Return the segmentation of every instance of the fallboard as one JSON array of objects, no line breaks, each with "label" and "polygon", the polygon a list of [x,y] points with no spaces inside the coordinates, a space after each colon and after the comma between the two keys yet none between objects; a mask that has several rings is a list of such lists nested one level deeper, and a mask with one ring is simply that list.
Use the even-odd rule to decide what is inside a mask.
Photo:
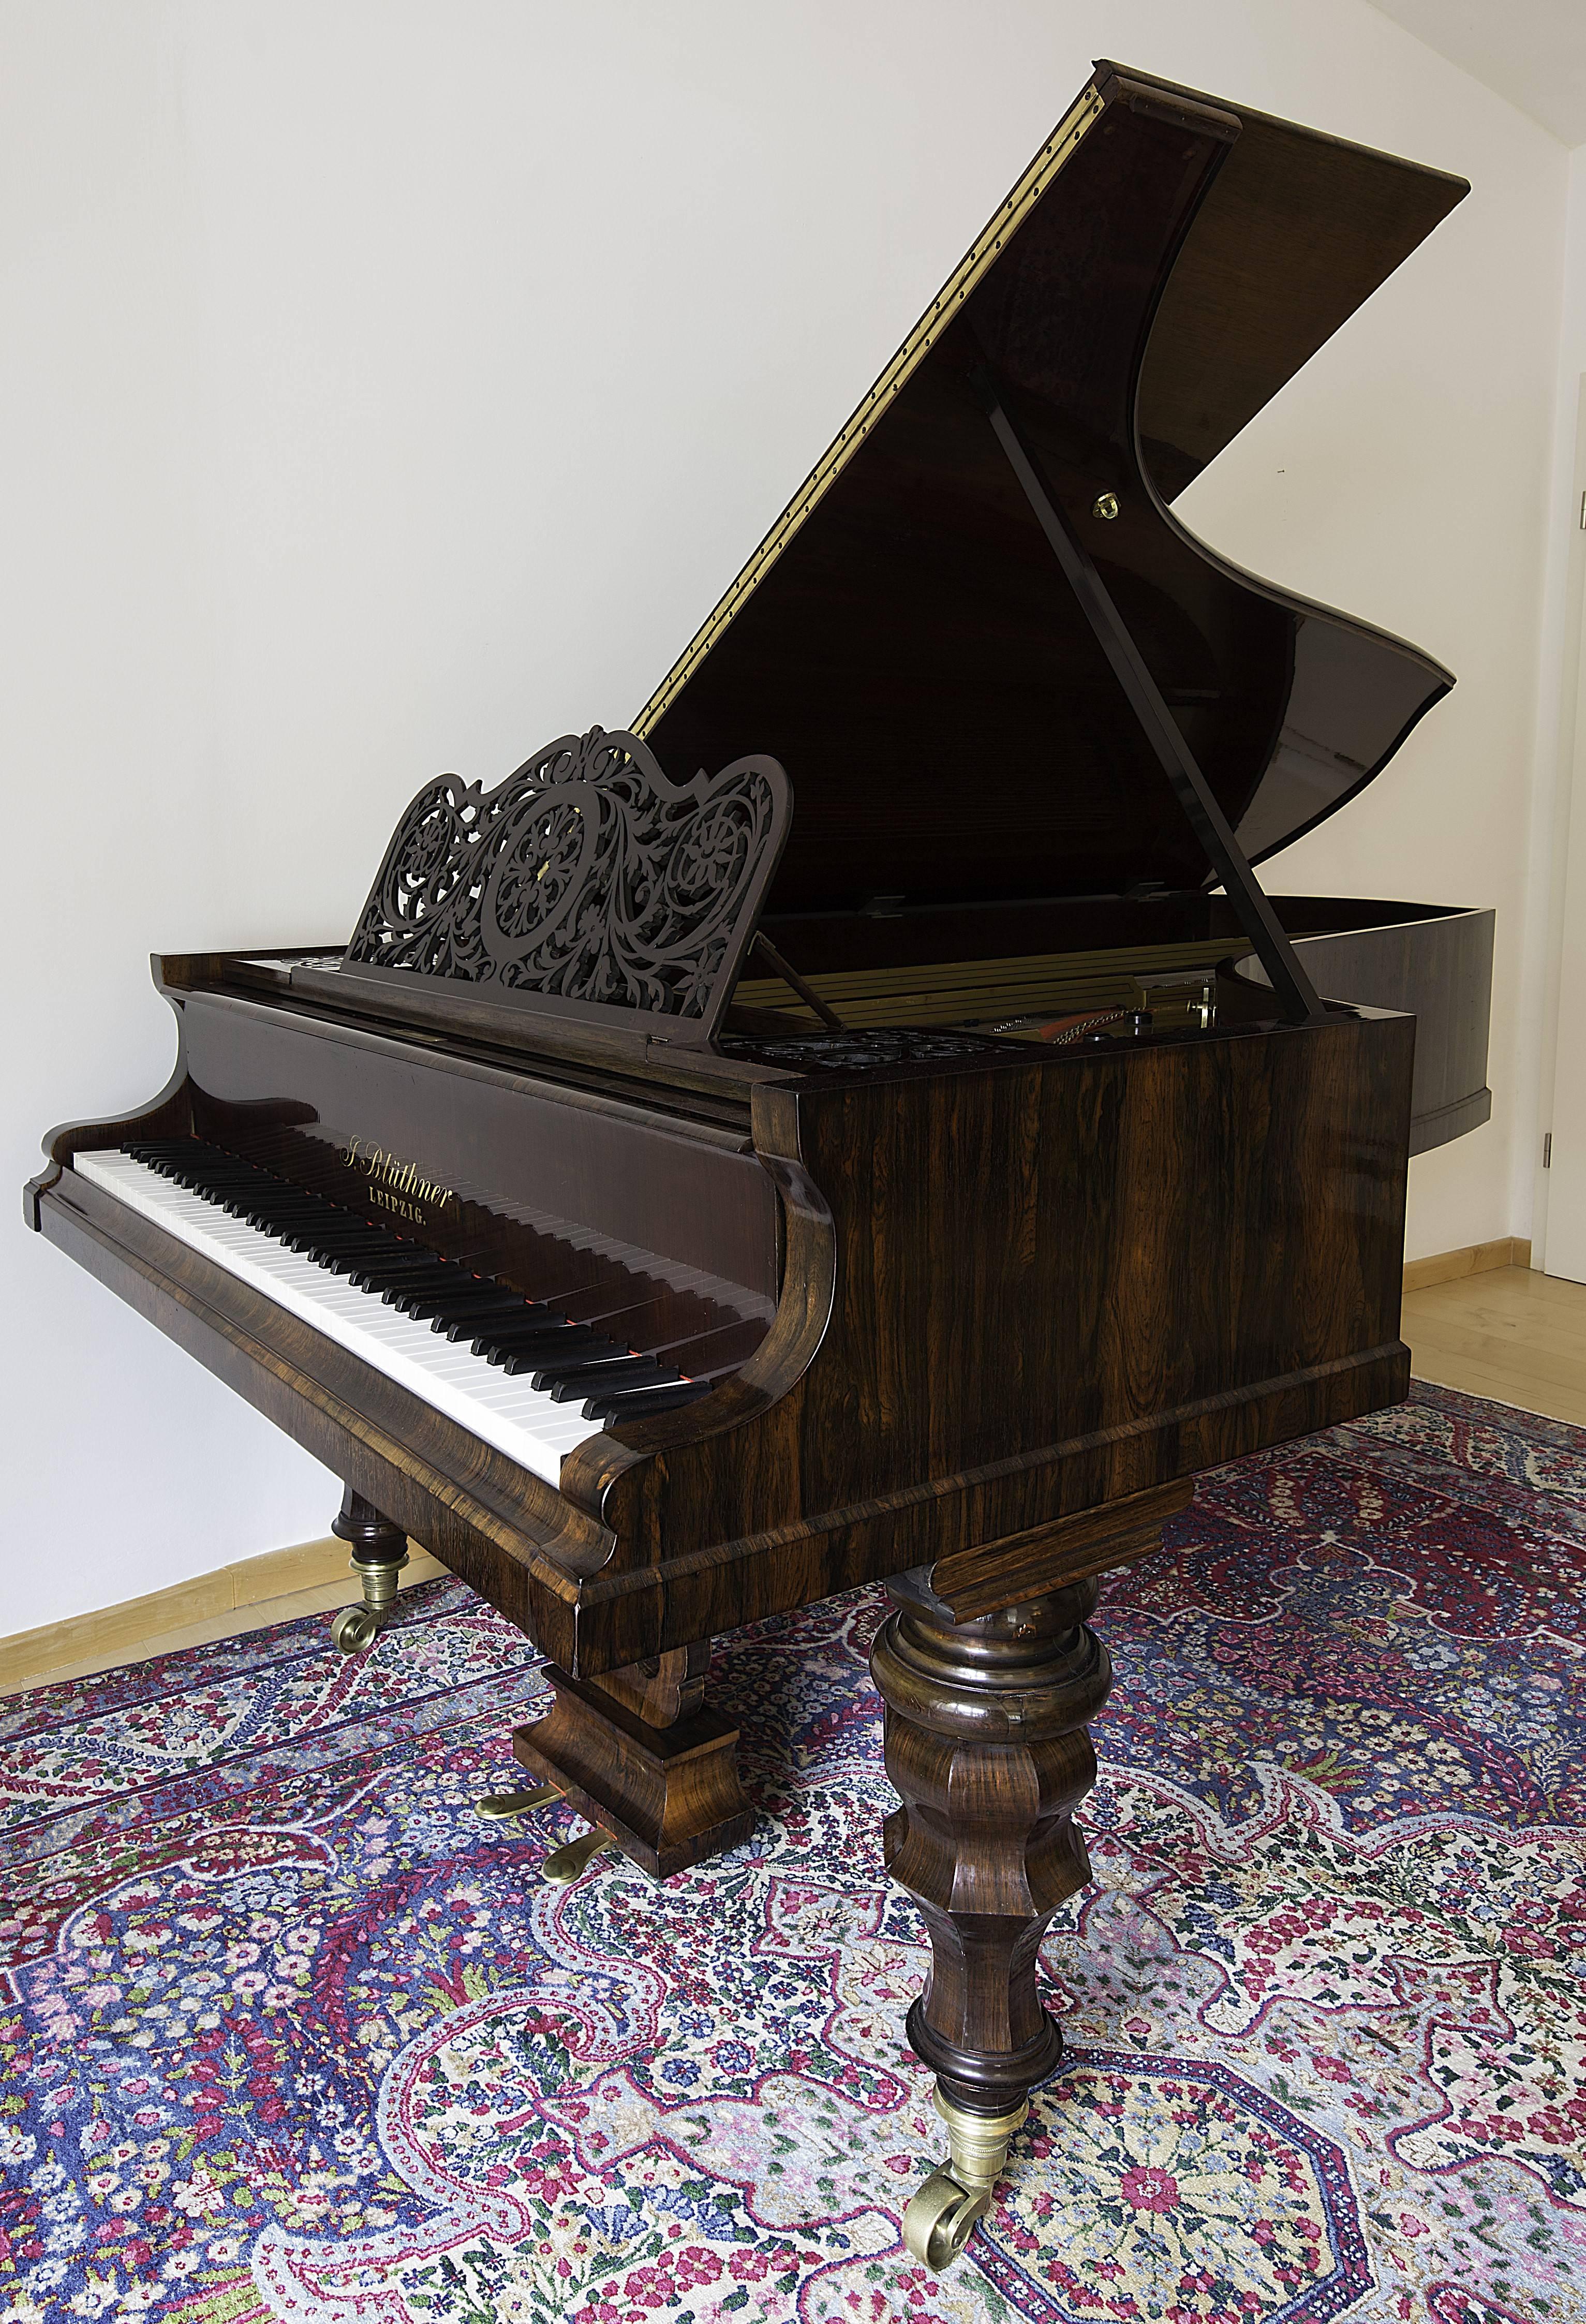
[{"label": "fallboard", "polygon": [[614,1283],[628,1304],[650,1306],[657,1342],[699,1335],[733,1363],[747,1360],[773,1314],[779,1279],[779,1204],[772,1183],[746,1140],[734,1132],[647,1120],[640,1109],[421,1051],[404,1043],[222,995],[193,993],[181,1005],[195,1131],[487,1275],[498,1276],[534,1298],[558,1301],[570,1315],[606,1302]]}]

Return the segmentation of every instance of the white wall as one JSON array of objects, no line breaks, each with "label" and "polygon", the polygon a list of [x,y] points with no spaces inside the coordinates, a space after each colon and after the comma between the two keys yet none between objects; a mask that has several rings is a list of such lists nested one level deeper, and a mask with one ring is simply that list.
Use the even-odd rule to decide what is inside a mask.
[{"label": "white wall", "polygon": [[[523,0],[11,0],[0,14],[0,396],[5,414],[0,751],[14,860],[5,1088],[6,1171],[19,1183],[48,1124],[136,1103],[163,1082],[174,1044],[146,952],[343,936],[400,803],[439,766],[494,780],[555,731],[631,715],[1102,52],[1470,175],[1474,196],[1196,488],[1189,520],[1244,562],[1410,636],[1460,670],[1462,683],[1373,794],[1277,867],[1279,883],[1499,905],[1495,1124],[1416,1167],[1413,1250],[1506,1231],[1514,1142],[1516,1009],[1565,161],[1547,135],[1357,0],[1313,10],[1261,0],[586,0],[578,9]],[[336,1483],[52,1250],[14,1227],[2,1240],[5,1517],[0,1631],[29,1627],[327,1529]]]},{"label": "white wall", "polygon": [[[1412,1162],[1406,1255],[1414,1258],[1530,1230],[1530,1183],[1539,1051],[1532,796],[1552,763],[1536,717],[1554,421],[1568,155],[1543,129],[1423,50],[1416,97],[1434,117],[1376,122],[1347,131],[1466,175],[1473,189],[1448,220],[1178,504],[1188,523],[1252,568],[1415,642],[1456,673],[1457,687],[1417,728],[1374,788],[1314,834],[1260,867],[1268,891],[1377,896],[1496,908],[1498,918],[1489,1077],[1495,1102],[1490,1123]],[[1342,129],[1342,117],[1316,101],[1304,117]]]},{"label": "white wall", "polygon": [[[1565,887],[1572,844],[1581,862],[1581,834],[1577,822],[1586,788],[1586,725],[1580,707],[1586,643],[1586,538],[1581,530],[1581,492],[1586,489],[1586,145],[1571,156],[1563,293],[1548,519],[1536,779],[1530,870],[1532,907],[1526,936],[1523,1020],[1535,1029],[1517,1112],[1516,1213],[1528,1214],[1534,1264],[1562,1271],[1548,1246],[1549,1199],[1557,1182],[1543,1166],[1544,1136],[1552,1127],[1560,1050],[1559,982],[1567,912],[1575,925],[1576,959],[1580,956],[1586,910],[1578,872]],[[1580,1058],[1579,1019],[1572,1013],[1572,1038],[1562,1051],[1566,1081]],[[1578,1268],[1581,1241],[1578,1222],[1568,1237],[1570,1272]]]}]

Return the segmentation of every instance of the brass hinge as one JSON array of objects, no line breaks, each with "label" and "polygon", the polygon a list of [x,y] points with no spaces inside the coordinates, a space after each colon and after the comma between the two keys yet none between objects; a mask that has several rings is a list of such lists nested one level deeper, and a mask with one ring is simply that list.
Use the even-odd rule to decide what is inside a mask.
[{"label": "brass hinge", "polygon": [[1545,1170],[1551,1168],[1552,1132],[1545,1133],[1543,1148],[1543,1157],[1542,1166]]}]

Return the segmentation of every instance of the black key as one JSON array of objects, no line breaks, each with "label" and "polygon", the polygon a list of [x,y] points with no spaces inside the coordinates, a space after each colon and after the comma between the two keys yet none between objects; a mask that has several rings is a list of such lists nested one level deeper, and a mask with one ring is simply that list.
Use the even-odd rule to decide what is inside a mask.
[{"label": "black key", "polygon": [[356,1287],[382,1293],[389,1287],[410,1283],[419,1269],[400,1257],[378,1256],[357,1263],[348,1269],[348,1278]]},{"label": "black key", "polygon": [[288,1248],[305,1250],[324,1258],[372,1256],[390,1248],[390,1239],[372,1230],[360,1234],[321,1228],[300,1230],[290,1237],[282,1238]]},{"label": "black key", "polygon": [[394,1304],[401,1297],[410,1294],[417,1296],[427,1290],[441,1290],[456,1288],[468,1280],[466,1273],[449,1262],[440,1261],[425,1268],[413,1269],[405,1274],[401,1283],[389,1287],[384,1294],[386,1304]]},{"label": "black key", "polygon": [[323,1217],[315,1212],[290,1210],[261,1203],[256,1199],[244,1195],[222,1203],[222,1206],[248,1220],[262,1229],[277,1236],[283,1236],[290,1232],[317,1232],[323,1230]]},{"label": "black key", "polygon": [[582,1360],[567,1368],[552,1364],[536,1373],[531,1383],[537,1390],[549,1391],[558,1402],[581,1402],[592,1393],[607,1392],[614,1387],[656,1388],[676,1384],[683,1378],[674,1368],[661,1364],[651,1358],[629,1354],[606,1361]]},{"label": "black key", "polygon": [[453,1317],[439,1316],[431,1327],[452,1341],[470,1341],[493,1327],[509,1333],[513,1326],[532,1324],[545,1329],[567,1323],[565,1318],[539,1304],[503,1292],[500,1301],[459,1303]]},{"label": "black key", "polygon": [[[417,1320],[429,1321],[436,1331],[441,1331],[449,1321],[464,1319],[466,1310],[475,1332],[492,1314],[509,1313],[505,1305],[479,1305],[473,1295],[482,1290],[482,1279],[465,1271],[451,1285],[410,1291],[403,1299],[404,1311]],[[521,1309],[521,1300],[514,1302]]]},{"label": "black key", "polygon": [[429,1321],[440,1305],[455,1300],[460,1294],[458,1285],[470,1279],[466,1275],[454,1272],[447,1280],[395,1286],[384,1294],[385,1302],[416,1320]]},{"label": "black key", "polygon": [[[400,1286],[387,1290],[383,1296],[383,1304],[415,1321],[428,1322],[433,1310],[422,1294],[405,1286]],[[429,1301],[447,1295],[432,1286],[428,1296]]]},{"label": "black key", "polygon": [[424,1291],[408,1290],[385,1294],[386,1303],[414,1321],[432,1323],[437,1315],[456,1304],[456,1295],[451,1290],[443,1286]]},{"label": "black key", "polygon": [[222,1205],[278,1240],[284,1240],[290,1236],[307,1237],[323,1234],[324,1220],[313,1213],[282,1213],[246,1199]]},{"label": "black key", "polygon": [[[559,1359],[568,1363],[590,1360],[605,1351],[609,1343],[581,1327],[565,1324],[531,1333],[499,1333],[493,1330],[482,1333],[473,1343],[474,1352],[485,1355],[492,1363],[507,1366],[514,1373],[535,1370]],[[625,1352],[612,1344],[611,1353]]]},{"label": "black key", "polygon": [[[559,1316],[536,1315],[527,1311],[521,1316],[504,1316],[458,1327],[458,1337],[469,1337],[475,1354],[508,1353],[536,1345],[549,1343],[581,1350],[586,1346],[604,1347],[609,1343],[585,1326],[572,1324]],[[576,1340],[567,1336],[576,1333]]]},{"label": "black key", "polygon": [[388,1249],[386,1263],[394,1268],[398,1267],[415,1272],[451,1264],[429,1248],[413,1243],[404,1243],[392,1239]]},{"label": "black key", "polygon": [[493,1317],[507,1321],[514,1317],[544,1314],[548,1312],[508,1286],[493,1287],[480,1277],[472,1291],[466,1291],[433,1310],[432,1330],[450,1337],[471,1336]]},{"label": "black key", "polygon": [[308,1199],[311,1197],[311,1190],[297,1185],[290,1180],[262,1172],[248,1166],[227,1167],[223,1165],[203,1166],[204,1173],[213,1183],[257,1188],[262,1194],[272,1194],[286,1199]]},{"label": "black key", "polygon": [[362,1250],[349,1249],[345,1255],[361,1263],[400,1271],[425,1263],[424,1259],[387,1240],[364,1246]]},{"label": "black key", "polygon": [[710,1393],[714,1383],[699,1380],[683,1380],[675,1385],[648,1391],[639,1390],[625,1394],[604,1394],[589,1397],[583,1407],[584,1416],[601,1423],[642,1417],[676,1409]]},{"label": "black key", "polygon": [[614,1343],[604,1342],[595,1334],[585,1334],[582,1327],[569,1325],[558,1333],[548,1333],[534,1341],[524,1340],[512,1342],[488,1356],[510,1377],[540,1373],[549,1368],[555,1371],[586,1361],[618,1357],[626,1352]]}]

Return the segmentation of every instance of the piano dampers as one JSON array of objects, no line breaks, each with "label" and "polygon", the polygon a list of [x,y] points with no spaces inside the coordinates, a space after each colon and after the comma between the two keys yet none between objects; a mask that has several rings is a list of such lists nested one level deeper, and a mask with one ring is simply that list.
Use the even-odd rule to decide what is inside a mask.
[{"label": "piano dampers", "polygon": [[492,792],[443,775],[422,788],[401,818],[355,931],[342,973],[413,989],[466,988],[471,1000],[510,1010],[642,1029],[650,1019],[671,1042],[708,1044],[722,1019],[788,831],[792,792],[780,764],[764,755],[742,758],[715,774],[673,785],[645,744],[631,733],[596,729],[549,743]]}]

